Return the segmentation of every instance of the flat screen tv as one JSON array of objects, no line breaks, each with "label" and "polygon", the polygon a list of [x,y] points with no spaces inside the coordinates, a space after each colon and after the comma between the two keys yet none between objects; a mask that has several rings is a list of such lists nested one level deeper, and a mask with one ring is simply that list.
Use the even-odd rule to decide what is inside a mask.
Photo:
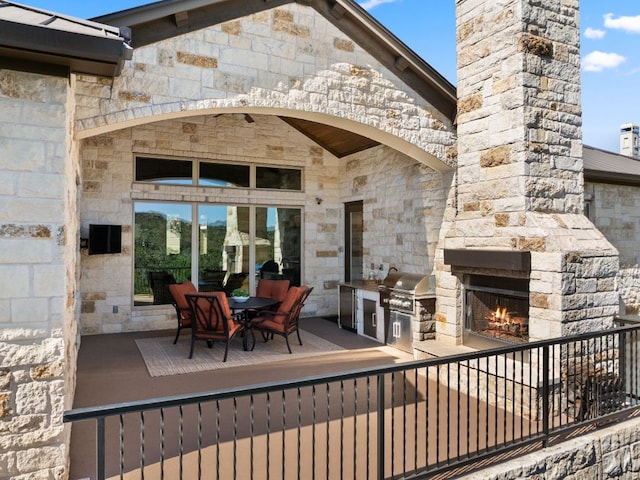
[{"label": "flat screen tv", "polygon": [[112,254],[121,253],[121,225],[106,225],[90,224],[89,228],[88,251],[89,255],[102,254]]}]

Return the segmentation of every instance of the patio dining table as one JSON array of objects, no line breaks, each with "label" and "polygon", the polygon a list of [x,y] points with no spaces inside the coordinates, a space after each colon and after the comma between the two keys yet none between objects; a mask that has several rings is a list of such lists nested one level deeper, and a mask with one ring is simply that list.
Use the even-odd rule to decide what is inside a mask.
[{"label": "patio dining table", "polygon": [[[260,311],[271,307],[277,304],[278,302],[272,298],[260,297],[249,297],[245,302],[239,302],[230,297],[228,299],[229,307],[236,318],[242,322],[244,328],[243,337],[243,347],[245,351],[253,350],[255,346],[255,336],[253,331],[251,328],[251,323],[249,315],[249,311]],[[249,349],[249,332],[251,332],[251,345]]]}]

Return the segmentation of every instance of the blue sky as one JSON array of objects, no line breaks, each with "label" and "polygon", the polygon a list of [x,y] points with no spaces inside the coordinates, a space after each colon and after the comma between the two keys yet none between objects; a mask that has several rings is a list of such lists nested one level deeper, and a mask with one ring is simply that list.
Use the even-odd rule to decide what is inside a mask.
[{"label": "blue sky", "polygon": [[[640,124],[640,0],[580,0],[583,113],[583,138],[584,144],[618,153],[619,145],[619,128],[621,124],[629,122]],[[452,83],[456,85],[455,0],[356,0],[384,26],[430,64]],[[82,18],[89,18],[141,5],[149,2],[137,0],[111,0],[107,2],[68,0],[22,0],[20,3]]]}]

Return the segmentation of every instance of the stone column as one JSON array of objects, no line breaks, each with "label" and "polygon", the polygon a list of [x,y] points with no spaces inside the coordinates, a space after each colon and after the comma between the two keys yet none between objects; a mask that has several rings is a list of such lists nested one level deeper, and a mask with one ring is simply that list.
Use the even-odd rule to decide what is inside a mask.
[{"label": "stone column", "polygon": [[[458,162],[456,186],[455,218],[447,232],[443,243],[445,249],[483,249],[531,252],[530,293],[530,340],[549,338],[582,331],[600,329],[608,325],[618,307],[615,277],[618,267],[618,253],[583,214],[583,167],[582,163],[578,0],[500,0],[456,0],[458,67]],[[452,343],[459,343],[462,323],[461,308],[453,309],[452,304],[461,302],[461,273],[452,283],[445,273],[440,281],[443,307],[438,314],[439,338]],[[453,311],[459,318],[450,318]]]},{"label": "stone column", "polygon": [[71,79],[0,69],[0,179],[0,331],[0,478],[63,478],[67,475],[69,427],[62,424],[62,412],[71,406],[75,384],[76,360],[76,334],[75,297],[78,253],[76,200],[77,156],[73,153],[70,112],[74,112]]},{"label": "stone column", "polygon": [[528,211],[551,213],[582,213],[583,202],[578,1],[545,0],[538,2],[519,0],[501,1],[457,0],[458,91],[458,136],[459,210],[479,219],[487,211],[501,214],[500,221],[508,221],[508,215]]}]

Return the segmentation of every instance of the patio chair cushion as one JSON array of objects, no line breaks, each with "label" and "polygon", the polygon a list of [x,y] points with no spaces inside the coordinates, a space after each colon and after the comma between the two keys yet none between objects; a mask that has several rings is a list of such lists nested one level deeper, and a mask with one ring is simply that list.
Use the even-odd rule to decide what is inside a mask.
[{"label": "patio chair cushion", "polygon": [[243,324],[234,320],[229,307],[227,298],[224,292],[209,292],[198,294],[188,294],[186,297],[193,320],[191,327],[191,346],[189,358],[192,358],[196,339],[205,340],[211,349],[215,340],[225,340],[225,350],[223,362],[226,361],[230,342],[235,335],[243,330]]},{"label": "patio chair cushion", "polygon": [[190,281],[186,281],[180,284],[173,284],[169,285],[169,290],[173,299],[174,305],[178,314],[178,321],[183,326],[189,326],[191,322],[191,318],[188,304],[185,295],[192,293],[197,293],[197,290],[194,284]]},{"label": "patio chair cushion", "polygon": [[282,280],[264,279],[259,279],[256,291],[256,296],[266,298],[270,298],[279,302],[283,302],[286,298],[290,283],[289,280]]},{"label": "patio chair cushion", "polygon": [[[209,313],[211,315],[216,315],[216,310],[211,308],[209,302],[206,298],[199,297],[196,301],[198,308],[196,312],[196,318],[197,326],[194,334],[197,338],[214,340],[217,339],[232,338],[238,330],[242,328],[242,324],[235,321],[231,313],[227,298],[224,292],[208,292],[209,296],[217,297],[222,311],[222,318],[213,318],[205,314]],[[226,321],[228,329],[228,333],[223,323]]]},{"label": "patio chair cushion", "polygon": [[[282,313],[286,313],[290,312],[295,305],[299,298],[300,292],[300,287],[292,286],[294,287],[289,288],[285,297],[281,304],[279,306],[277,312]],[[284,316],[281,316],[281,319],[284,319]]]}]

